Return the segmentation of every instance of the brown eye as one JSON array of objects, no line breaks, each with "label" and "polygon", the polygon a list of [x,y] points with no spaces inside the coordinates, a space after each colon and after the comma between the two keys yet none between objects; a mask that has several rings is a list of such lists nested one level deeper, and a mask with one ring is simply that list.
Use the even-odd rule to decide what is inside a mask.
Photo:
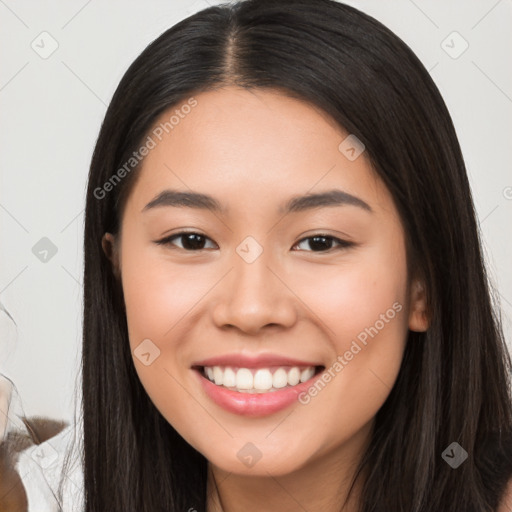
[{"label": "brown eye", "polygon": [[293,247],[299,246],[302,243],[306,241],[308,242],[309,246],[312,250],[308,252],[326,252],[337,247],[333,247],[333,244],[337,244],[339,250],[340,249],[347,248],[354,245],[354,243],[343,240],[327,235],[316,235],[311,237],[307,237],[303,239],[297,244]]},{"label": "brown eye", "polygon": [[[193,232],[182,232],[170,236],[156,242],[158,245],[162,245],[175,246],[178,248],[183,249],[187,251],[198,251],[206,249],[205,242],[211,239],[199,233]],[[180,239],[182,240],[182,244],[177,246],[174,241]]]}]

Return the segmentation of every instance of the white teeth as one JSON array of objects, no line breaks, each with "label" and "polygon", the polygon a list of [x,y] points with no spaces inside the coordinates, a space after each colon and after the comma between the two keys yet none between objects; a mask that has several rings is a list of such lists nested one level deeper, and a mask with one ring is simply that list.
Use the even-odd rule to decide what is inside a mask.
[{"label": "white teeth", "polygon": [[273,379],[272,375],[269,370],[265,369],[260,369],[256,371],[254,377],[254,381],[253,385],[255,389],[260,390],[267,390],[271,388],[273,384]]},{"label": "white teeth", "polygon": [[227,387],[232,387],[236,386],[237,377],[236,376],[234,372],[231,368],[226,368],[224,372],[222,384]]},{"label": "white teeth", "polygon": [[301,382],[305,382],[314,376],[316,367],[309,367],[300,369],[299,367],[281,367],[274,370],[274,374],[270,368],[253,369],[213,366],[215,367],[204,367],[204,373],[208,379],[218,385],[244,392],[255,393],[259,392],[274,391],[289,386],[294,386]]},{"label": "white teeth", "polygon": [[307,381],[308,380],[314,376],[315,370],[315,369],[311,367],[302,371],[300,377],[300,381],[303,382]]},{"label": "white teeth", "polygon": [[245,368],[241,368],[237,371],[236,378],[236,387],[239,389],[249,390],[253,388],[253,378],[252,374],[250,370]]},{"label": "white teeth", "polygon": [[223,383],[223,375],[224,373],[220,367],[214,367],[213,370],[213,374],[214,380],[216,385],[222,385]]},{"label": "white teeth", "polygon": [[286,386],[287,386],[288,382],[287,375],[286,371],[282,368],[279,368],[273,375],[273,387],[278,388],[282,388]]},{"label": "white teeth", "polygon": [[293,386],[299,383],[300,381],[300,371],[297,367],[293,367],[288,373],[287,379],[289,384]]}]

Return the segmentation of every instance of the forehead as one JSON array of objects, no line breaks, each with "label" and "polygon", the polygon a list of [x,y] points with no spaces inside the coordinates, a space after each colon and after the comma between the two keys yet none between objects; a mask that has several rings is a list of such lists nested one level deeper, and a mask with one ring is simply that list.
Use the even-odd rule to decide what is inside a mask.
[{"label": "forehead", "polygon": [[324,112],[309,103],[287,96],[279,91],[267,89],[248,90],[236,87],[226,87],[213,91],[207,91],[186,99],[169,109],[160,116],[149,135],[155,144],[144,159],[133,195],[139,211],[158,193],[167,188],[205,192],[227,202],[264,207],[275,201],[281,205],[284,197],[341,187],[345,192],[367,197],[368,201],[385,200],[385,192],[364,154],[354,160],[347,159],[339,147],[349,134]]}]

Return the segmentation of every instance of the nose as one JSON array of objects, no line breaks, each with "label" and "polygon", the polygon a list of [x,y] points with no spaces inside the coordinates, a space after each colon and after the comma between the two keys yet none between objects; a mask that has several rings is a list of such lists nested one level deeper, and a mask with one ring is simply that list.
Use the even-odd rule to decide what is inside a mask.
[{"label": "nose", "polygon": [[264,329],[275,328],[290,328],[297,320],[297,300],[285,275],[269,262],[265,251],[252,263],[247,262],[236,253],[232,259],[232,269],[219,284],[217,300],[213,309],[213,321],[220,328],[235,328],[248,334],[257,334]]}]

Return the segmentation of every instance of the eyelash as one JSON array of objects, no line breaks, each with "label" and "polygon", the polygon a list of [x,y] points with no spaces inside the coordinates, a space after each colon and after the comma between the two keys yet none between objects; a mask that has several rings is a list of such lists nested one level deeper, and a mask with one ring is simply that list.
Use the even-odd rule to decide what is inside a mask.
[{"label": "eyelash", "polygon": [[[322,238],[331,240],[338,244],[338,247],[332,247],[324,251],[307,251],[305,252],[324,253],[334,250],[340,250],[349,248],[355,245],[355,243],[344,240],[325,234],[319,233],[302,239],[297,242],[294,247],[300,244],[301,242],[315,238]],[[154,242],[158,245],[165,245],[170,246],[174,245],[171,243],[174,239],[182,237],[186,235],[198,235],[206,239],[211,240],[200,232],[180,232]],[[181,247],[171,247],[183,250],[187,252],[199,252],[207,249],[202,249],[192,250]]]}]

